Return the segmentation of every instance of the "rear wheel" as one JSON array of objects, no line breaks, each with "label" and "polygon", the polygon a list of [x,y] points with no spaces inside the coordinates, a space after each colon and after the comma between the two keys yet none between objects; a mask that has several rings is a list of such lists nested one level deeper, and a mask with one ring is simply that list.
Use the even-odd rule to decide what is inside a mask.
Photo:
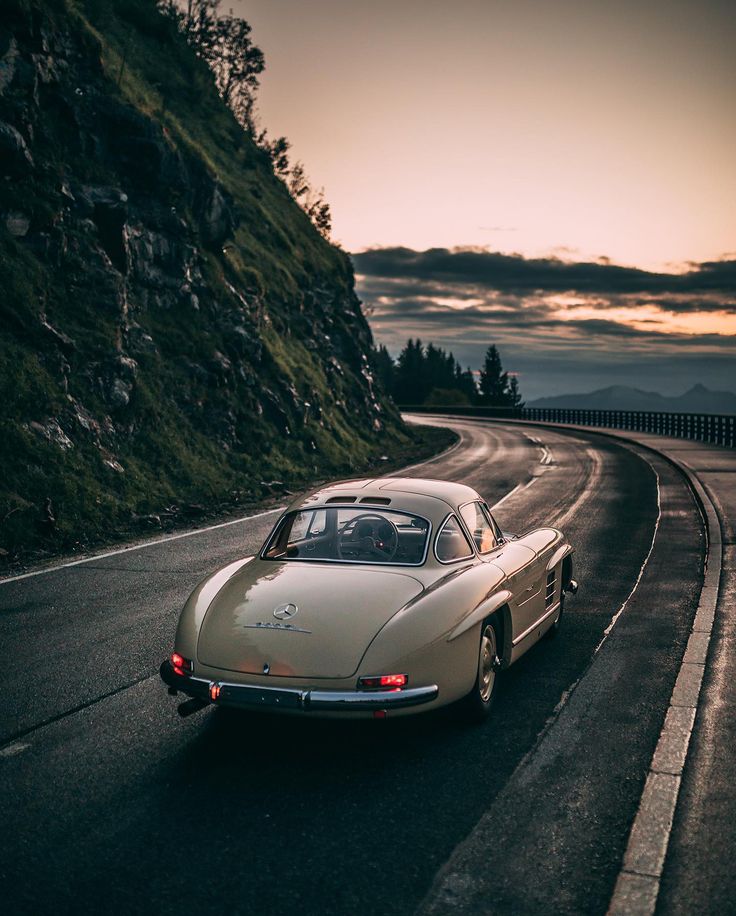
[{"label": "rear wheel", "polygon": [[498,656],[498,634],[496,622],[492,619],[484,622],[481,628],[477,665],[476,679],[473,688],[463,701],[464,711],[470,721],[478,723],[485,721],[490,715],[496,690],[500,663]]}]

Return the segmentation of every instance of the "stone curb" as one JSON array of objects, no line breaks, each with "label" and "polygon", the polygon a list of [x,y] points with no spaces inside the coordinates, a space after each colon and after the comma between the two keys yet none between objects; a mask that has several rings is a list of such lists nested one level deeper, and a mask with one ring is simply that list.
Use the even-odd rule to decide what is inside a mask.
[{"label": "stone curb", "polygon": [[669,456],[665,456],[686,476],[700,506],[707,532],[706,572],[696,615],[662,730],[652,759],[643,794],[632,826],[622,867],[609,905],[608,916],[652,916],[655,910],[683,772],[698,710],[701,688],[718,599],[722,562],[722,538],[720,521],[713,502],[694,472]]}]

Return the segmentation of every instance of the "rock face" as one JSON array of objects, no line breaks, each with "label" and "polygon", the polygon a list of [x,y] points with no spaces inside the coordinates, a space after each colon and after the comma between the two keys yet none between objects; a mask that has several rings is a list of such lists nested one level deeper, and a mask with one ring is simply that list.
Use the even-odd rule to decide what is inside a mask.
[{"label": "rock face", "polygon": [[208,72],[150,0],[79,0],[6,0],[0,30],[0,393],[2,404],[0,544],[12,550],[38,530],[45,498],[53,498],[56,537],[75,539],[124,517],[150,516],[172,502],[212,503],[235,490],[256,497],[265,492],[259,481],[347,473],[406,437],[396,412],[373,386],[370,332],[355,295],[349,258],[321,238],[273,174],[268,158],[245,136],[217,97]]}]

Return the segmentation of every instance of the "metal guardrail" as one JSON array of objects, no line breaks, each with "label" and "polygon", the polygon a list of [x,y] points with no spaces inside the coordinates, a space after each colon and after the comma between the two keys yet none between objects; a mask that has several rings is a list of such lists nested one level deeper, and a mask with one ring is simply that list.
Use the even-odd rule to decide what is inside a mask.
[{"label": "metal guardrail", "polygon": [[688,439],[736,448],[736,416],[696,413],[677,413],[556,408],[463,407],[437,407],[429,405],[399,405],[402,411],[408,412],[483,417],[499,419],[503,418],[600,427],[646,432],[672,437]]}]

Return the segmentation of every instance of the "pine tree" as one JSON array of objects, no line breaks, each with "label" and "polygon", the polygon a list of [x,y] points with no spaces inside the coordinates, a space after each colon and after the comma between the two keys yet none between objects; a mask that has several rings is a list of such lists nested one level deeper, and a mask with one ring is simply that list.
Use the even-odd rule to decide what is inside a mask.
[{"label": "pine tree", "polygon": [[491,345],[486,352],[483,365],[480,372],[480,403],[486,406],[506,406],[508,402],[508,374],[503,369],[499,353],[495,345]]},{"label": "pine tree", "polygon": [[419,338],[415,341],[409,339],[406,346],[399,355],[396,366],[395,398],[399,404],[422,404],[428,392],[424,362],[424,349]]},{"label": "pine tree", "polygon": [[475,404],[478,399],[478,390],[474,375],[470,367],[463,371],[456,364],[455,382],[454,387],[464,394],[467,399],[469,404]]},{"label": "pine tree", "polygon": [[385,345],[380,345],[374,353],[374,358],[377,378],[386,392],[395,398],[395,386],[396,382],[395,378],[396,372],[394,362]]},{"label": "pine tree", "polygon": [[508,393],[507,394],[509,405],[513,407],[523,408],[524,404],[519,388],[517,376],[512,374],[509,379]]}]

